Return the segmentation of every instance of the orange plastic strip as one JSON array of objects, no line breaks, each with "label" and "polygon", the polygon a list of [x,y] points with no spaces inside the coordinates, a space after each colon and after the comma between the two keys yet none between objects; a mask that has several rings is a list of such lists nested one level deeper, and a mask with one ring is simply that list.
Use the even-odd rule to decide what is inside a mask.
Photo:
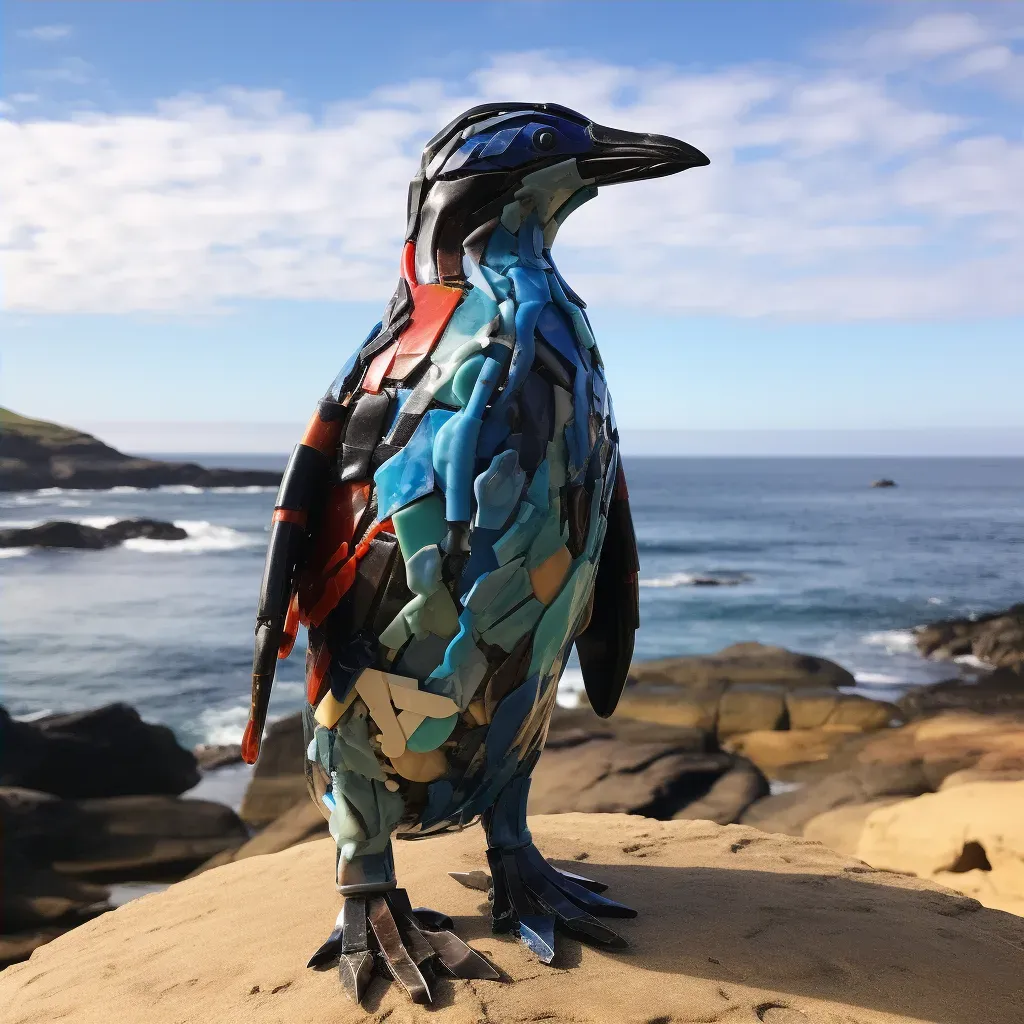
[{"label": "orange plastic strip", "polygon": [[363,540],[355,549],[352,556],[341,567],[336,574],[326,581],[321,596],[306,614],[306,622],[315,627],[320,625],[327,616],[337,605],[354,582],[358,563],[368,552],[372,541],[380,532],[394,530],[391,518],[374,525]]},{"label": "orange plastic strip", "polygon": [[330,664],[331,656],[327,645],[325,642],[318,651],[307,679],[307,698],[310,704],[315,707],[323,696],[322,685]]},{"label": "orange plastic strip", "polygon": [[339,439],[342,425],[341,420],[326,421],[321,420],[318,413],[314,412],[305,430],[301,443],[315,449],[328,456],[333,455]]},{"label": "orange plastic strip", "polygon": [[272,517],[272,523],[281,522],[295,524],[305,528],[307,521],[307,512],[304,510],[296,510],[281,508],[275,508]]},{"label": "orange plastic strip", "polygon": [[287,658],[291,654],[297,636],[299,623],[299,613],[298,596],[296,592],[290,601],[283,630],[282,640],[278,652],[278,658],[282,660]]}]

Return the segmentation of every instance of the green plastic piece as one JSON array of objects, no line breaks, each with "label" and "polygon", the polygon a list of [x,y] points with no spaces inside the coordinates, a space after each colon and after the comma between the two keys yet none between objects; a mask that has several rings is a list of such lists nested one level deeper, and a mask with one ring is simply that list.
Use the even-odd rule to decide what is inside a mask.
[{"label": "green plastic piece", "polygon": [[426,752],[436,749],[452,734],[459,717],[458,713],[445,718],[426,718],[413,732],[407,741],[407,749],[416,752]]},{"label": "green plastic piece", "polygon": [[546,521],[544,514],[528,502],[524,501],[521,506],[515,522],[492,546],[499,565],[503,565],[526,552]]},{"label": "green plastic piece", "polygon": [[476,582],[464,598],[464,604],[475,615],[484,610],[500,593],[525,562],[522,557],[513,559],[496,569],[482,575]]},{"label": "green plastic piece", "polygon": [[336,739],[333,751],[336,760],[340,759],[347,770],[367,778],[385,781],[385,776],[369,744],[368,725],[366,717],[357,713],[352,713],[342,718],[335,728]]},{"label": "green plastic piece", "polygon": [[504,586],[485,607],[474,611],[474,627],[478,633],[485,633],[496,623],[508,615],[519,605],[534,594],[529,574],[525,569],[519,568],[509,579]]},{"label": "green plastic piece", "polygon": [[444,507],[440,496],[435,492],[394,513],[392,520],[403,558],[407,560],[424,547],[441,543],[447,534],[447,525],[444,516]]},{"label": "green plastic piece", "polygon": [[468,342],[475,340],[484,340],[480,336],[481,327],[489,324],[498,314],[498,305],[490,295],[483,288],[471,288],[457,307],[439,341],[431,354],[431,361],[443,369],[447,367],[456,353]]},{"label": "green plastic piece", "polygon": [[545,606],[535,598],[531,598],[528,602],[481,634],[481,638],[486,643],[501,647],[506,652],[511,653],[516,644],[534,625],[544,612]]}]

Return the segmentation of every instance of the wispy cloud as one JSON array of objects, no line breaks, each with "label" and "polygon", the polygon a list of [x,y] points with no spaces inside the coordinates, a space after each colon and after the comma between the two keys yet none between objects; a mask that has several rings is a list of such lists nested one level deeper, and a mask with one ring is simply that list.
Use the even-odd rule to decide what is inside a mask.
[{"label": "wispy cloud", "polygon": [[42,42],[54,42],[69,38],[73,33],[73,26],[66,24],[52,24],[48,25],[41,25],[17,31],[18,37]]},{"label": "wispy cloud", "polygon": [[[0,165],[0,187],[9,199],[0,215],[0,247],[6,248],[6,305],[24,311],[191,312],[250,298],[385,299],[392,289],[404,220],[405,191],[423,141],[460,109],[490,99],[537,95],[574,106],[603,123],[676,135],[707,151],[713,165],[678,177],[608,190],[568,221],[555,253],[581,293],[662,310],[838,320],[1024,314],[1019,268],[1024,260],[1024,146],[1018,132],[996,134],[903,87],[916,62],[945,58],[985,64],[985,47],[1018,45],[1012,32],[1000,40],[987,25],[972,36],[967,22],[936,22],[931,14],[825,68],[737,66],[699,75],[670,67],[642,68],[535,53],[499,56],[460,81],[408,80],[310,117],[280,92],[235,91],[171,98],[145,113],[82,116],[72,120],[0,121],[0,150],[14,156]],[[899,73],[882,64],[899,59]]]}]

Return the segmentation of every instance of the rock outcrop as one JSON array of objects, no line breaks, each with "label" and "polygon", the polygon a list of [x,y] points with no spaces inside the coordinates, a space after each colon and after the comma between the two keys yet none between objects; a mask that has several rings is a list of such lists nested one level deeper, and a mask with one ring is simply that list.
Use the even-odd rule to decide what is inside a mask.
[{"label": "rock outcrop", "polygon": [[993,667],[1024,669],[1024,604],[1017,604],[1006,610],[971,618],[944,620],[918,628],[915,632],[915,639],[919,650],[927,657],[946,660],[969,655]]},{"label": "rock outcrop", "polygon": [[[698,729],[714,734],[719,743],[748,757],[769,774],[782,766],[825,758],[850,735],[880,729],[904,717],[899,707],[839,690],[854,685],[854,677],[839,665],[822,658],[755,643],[743,643],[730,646],[713,655],[679,657],[636,663],[631,667],[629,681],[617,708],[617,716]],[[776,732],[780,738],[766,738]]]},{"label": "rock outcrop", "polygon": [[118,546],[128,539],[143,538],[168,541],[185,539],[188,535],[186,530],[172,523],[149,519],[133,519],[119,521],[102,528],[69,521],[50,521],[34,527],[0,530],[0,548],[16,548],[29,547],[51,549],[63,548],[97,550]]},{"label": "rock outcrop", "polygon": [[222,867],[136,901],[64,935],[0,975],[0,1004],[10,1008],[9,1024],[107,1024],[114,1019],[166,1024],[187,1020],[340,1024],[371,1019],[416,1022],[542,1021],[581,1024],[641,1024],[704,1021],[747,1021],[780,1024],[1019,1024],[1024,920],[982,908],[976,901],[922,880],[877,871],[804,841],[704,822],[659,822],[628,816],[567,814],[530,819],[536,843],[553,861],[609,882],[609,893],[640,910],[637,919],[615,923],[632,948],[622,955],[596,951],[564,938],[553,968],[544,968],[512,937],[491,935],[481,894],[455,884],[445,872],[485,868],[480,829],[395,847],[398,875],[415,903],[451,913],[457,931],[506,974],[508,983],[436,981],[434,1009],[413,1006],[397,986],[375,978],[363,1009],[345,999],[334,971],[308,971],[303,965],[333,922],[339,901],[332,891],[334,847],[328,839]]},{"label": "rock outcrop", "polygon": [[117,486],[148,488],[167,485],[190,485],[202,487],[233,486],[277,486],[281,473],[255,470],[208,469],[194,463],[175,463],[129,456],[105,444],[91,435],[51,422],[24,417],[0,407],[0,491],[30,490],[49,487],[105,489]]},{"label": "rock outcrop", "polygon": [[17,722],[0,706],[0,785],[35,790],[68,798],[81,798],[161,794],[178,795],[195,786],[200,779],[195,755],[181,747],[168,727],[144,723],[136,710],[125,703],[117,703],[91,710],[58,715],[31,722]]},{"label": "rock outcrop", "polygon": [[908,873],[933,880],[978,899],[983,905],[1024,916],[1024,778],[1018,781],[972,782],[875,809],[865,819],[855,848],[856,856],[874,867]]},{"label": "rock outcrop", "polygon": [[976,680],[952,679],[929,686],[916,687],[899,699],[898,706],[908,718],[920,717],[947,710],[966,710],[984,713],[1024,712],[1024,668],[1011,668],[997,669]]}]

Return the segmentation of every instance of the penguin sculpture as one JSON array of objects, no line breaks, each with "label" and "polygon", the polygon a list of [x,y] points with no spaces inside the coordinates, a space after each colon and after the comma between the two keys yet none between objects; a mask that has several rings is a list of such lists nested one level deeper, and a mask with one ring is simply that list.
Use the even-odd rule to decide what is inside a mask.
[{"label": "penguin sculpture", "polygon": [[347,992],[359,1002],[377,961],[419,1002],[429,1002],[434,967],[464,978],[498,978],[490,964],[457,938],[443,913],[414,908],[396,880],[391,839],[420,839],[482,820],[490,869],[456,878],[488,892],[494,932],[514,933],[545,963],[554,957],[555,927],[584,941],[620,949],[625,942],[597,918],[635,916],[633,911],[600,895],[606,886],[551,866],[532,843],[525,817],[531,775],[543,748],[560,676],[575,643],[589,701],[600,716],[610,716],[623,689],[638,624],[638,559],[610,395],[583,302],[562,278],[549,251],[561,222],[603,185],[658,177],[709,163],[703,153],[676,139],[609,129],[556,104],[500,103],[473,107],[428,142],[410,192],[400,280],[382,318],[323,397],[288,465],[277,497],[257,615],[251,713],[242,746],[247,763],[258,757],[277,657],[288,657],[300,622],[307,626],[306,780],[337,844],[336,887],[345,900],[334,929],[309,966],[338,965]]}]

